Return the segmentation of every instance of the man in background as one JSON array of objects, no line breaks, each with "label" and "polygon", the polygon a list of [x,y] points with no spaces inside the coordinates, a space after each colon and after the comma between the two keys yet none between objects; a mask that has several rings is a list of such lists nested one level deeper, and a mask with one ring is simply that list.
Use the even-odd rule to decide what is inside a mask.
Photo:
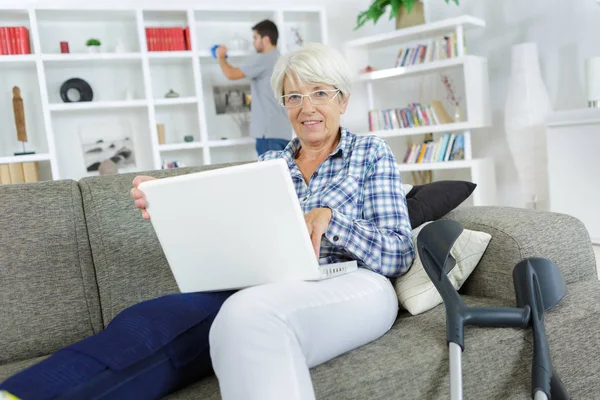
[{"label": "man in background", "polygon": [[254,56],[252,60],[238,68],[231,66],[226,59],[227,53],[227,48],[221,45],[216,50],[216,55],[224,75],[231,80],[237,80],[249,77],[251,84],[251,120],[250,135],[256,138],[256,149],[259,156],[269,150],[283,150],[292,137],[292,130],[284,108],[278,103],[273,94],[270,84],[270,79],[276,62],[280,54],[277,48],[278,34],[277,26],[271,20],[264,20],[252,27],[253,35],[253,44],[258,54]]}]

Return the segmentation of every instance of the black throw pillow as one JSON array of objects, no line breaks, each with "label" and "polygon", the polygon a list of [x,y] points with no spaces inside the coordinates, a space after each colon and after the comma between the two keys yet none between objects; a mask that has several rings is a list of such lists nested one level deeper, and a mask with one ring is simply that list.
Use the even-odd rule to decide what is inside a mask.
[{"label": "black throw pillow", "polygon": [[413,229],[421,225],[426,222],[437,220],[460,205],[463,201],[467,199],[475,189],[477,185],[471,182],[463,181],[443,180],[421,185],[415,185],[406,196],[411,227]]}]

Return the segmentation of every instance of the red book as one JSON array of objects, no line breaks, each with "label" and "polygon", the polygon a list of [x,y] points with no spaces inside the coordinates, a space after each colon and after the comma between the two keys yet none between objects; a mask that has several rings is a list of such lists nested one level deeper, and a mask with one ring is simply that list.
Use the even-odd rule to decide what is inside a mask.
[{"label": "red book", "polygon": [[174,33],[174,28],[167,28],[168,46],[168,50],[171,51],[175,51],[177,48],[176,41],[176,37]]},{"label": "red book", "polygon": [[190,30],[189,26],[185,28],[186,46],[187,50],[192,50],[192,44],[190,36]]},{"label": "red book", "polygon": [[152,28],[150,29],[151,33],[152,51],[157,51],[159,50],[158,45],[157,28]]},{"label": "red book", "polygon": [[184,51],[185,49],[183,30],[182,28],[174,28],[174,34],[176,38],[177,48],[178,51]]},{"label": "red book", "polygon": [[156,28],[157,30],[158,43],[157,50],[160,51],[164,51],[166,47],[165,45],[165,41],[164,28]]},{"label": "red book", "polygon": [[183,36],[183,32],[182,28],[174,28],[173,32],[176,39],[176,49],[179,51],[184,51],[185,49]]},{"label": "red book", "polygon": [[11,33],[11,39],[12,53],[10,54],[19,54],[18,49],[19,49],[18,44],[18,39],[17,28],[15,27],[10,27]]},{"label": "red book", "polygon": [[6,27],[7,37],[7,42],[8,54],[11,55],[15,54],[13,48],[13,41],[12,27]]},{"label": "red book", "polygon": [[0,55],[7,55],[8,53],[7,39],[6,28],[4,27],[0,27]]},{"label": "red book", "polygon": [[30,37],[29,30],[27,27],[21,27],[21,31],[20,32],[23,45],[23,49],[24,53],[22,54],[32,54],[31,49]]},{"label": "red book", "polygon": [[146,27],[145,29],[145,33],[147,49],[149,51],[151,51],[150,34],[149,32],[150,28]]},{"label": "red book", "polygon": [[15,53],[18,54],[24,54],[22,50],[22,42],[21,38],[20,29],[19,27],[14,27],[15,43]]}]

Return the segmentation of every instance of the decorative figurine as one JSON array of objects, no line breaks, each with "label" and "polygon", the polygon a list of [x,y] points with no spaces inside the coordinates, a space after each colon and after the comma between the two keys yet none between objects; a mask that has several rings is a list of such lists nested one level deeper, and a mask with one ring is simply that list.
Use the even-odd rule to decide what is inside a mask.
[{"label": "decorative figurine", "polygon": [[176,98],[180,96],[179,93],[176,92],[171,89],[170,89],[168,93],[164,96],[167,98]]},{"label": "decorative figurine", "polygon": [[35,152],[27,152],[25,149],[25,144],[28,140],[27,136],[23,102],[20,91],[19,87],[15,86],[13,89],[13,108],[18,141],[22,143],[23,148],[23,152],[13,153],[17,156],[22,155],[35,154]]}]

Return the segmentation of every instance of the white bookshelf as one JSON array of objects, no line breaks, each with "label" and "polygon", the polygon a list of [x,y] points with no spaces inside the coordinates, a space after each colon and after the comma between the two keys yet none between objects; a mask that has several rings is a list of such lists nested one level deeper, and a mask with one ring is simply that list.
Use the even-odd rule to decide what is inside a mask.
[{"label": "white bookshelf", "polygon": [[[249,4],[243,7],[210,5],[190,6],[190,2],[174,1],[157,9],[146,9],[131,1],[120,9],[94,3],[94,8],[67,6],[0,6],[0,26],[25,26],[29,28],[32,55],[0,55],[0,163],[39,161],[42,179],[76,179],[97,174],[86,171],[79,135],[82,129],[100,124],[120,124],[130,130],[133,139],[136,167],[119,170],[124,172],[160,169],[164,162],[178,161],[187,166],[252,160],[256,160],[255,141],[247,131],[242,132],[229,115],[217,115],[214,102],[213,89],[215,85],[249,85],[249,81],[227,81],[209,50],[215,44],[226,44],[229,49],[229,59],[234,66],[239,66],[255,54],[252,44],[252,26],[263,19],[272,19],[278,26],[280,35],[278,47],[283,54],[294,45],[290,32],[292,28],[301,29],[306,42],[327,42],[325,7],[254,6]],[[183,27],[190,26],[192,49],[187,51],[147,51],[145,27]],[[12,86],[20,86],[23,96],[29,142],[26,149],[37,154],[17,157],[12,154],[23,150],[17,141],[12,108]],[[93,101],[68,103],[62,101],[59,90],[63,82],[74,77],[83,79],[90,84],[94,93]],[[91,37],[100,39],[102,44],[100,53],[89,53],[84,42]],[[166,144],[158,144],[157,126],[160,122],[165,125]],[[69,41],[70,53],[60,54],[60,41]],[[245,39],[247,45],[237,48],[232,45],[234,37]],[[171,89],[179,93],[179,97],[166,99],[165,94]],[[186,142],[183,136],[193,136],[193,142]]]},{"label": "white bookshelf", "polygon": [[[490,205],[496,203],[496,186],[493,160],[473,157],[471,133],[491,125],[491,112],[486,58],[473,55],[467,55],[465,51],[465,32],[485,27],[485,21],[471,16],[461,16],[345,42],[345,53],[354,74],[355,86],[364,91],[366,99],[366,109],[362,110],[366,122],[369,110],[403,108],[413,102],[428,103],[432,100],[444,100],[437,95],[429,93],[424,87],[432,82],[443,73],[451,76],[462,99],[460,107],[461,118],[458,122],[390,130],[372,131],[357,129],[360,135],[374,135],[384,138],[388,141],[397,160],[402,161],[407,147],[406,139],[415,136],[414,140],[419,143],[423,134],[433,133],[435,139],[446,133],[463,134],[465,147],[463,160],[427,163],[399,164],[398,168],[402,175],[419,171],[433,171],[468,170],[472,181],[479,185],[473,195],[474,205]],[[400,67],[393,67],[399,49],[425,43],[430,39],[454,33],[458,49],[455,57]],[[369,65],[376,69],[368,73],[359,73],[361,69]],[[455,110],[446,109],[452,117]]]}]

